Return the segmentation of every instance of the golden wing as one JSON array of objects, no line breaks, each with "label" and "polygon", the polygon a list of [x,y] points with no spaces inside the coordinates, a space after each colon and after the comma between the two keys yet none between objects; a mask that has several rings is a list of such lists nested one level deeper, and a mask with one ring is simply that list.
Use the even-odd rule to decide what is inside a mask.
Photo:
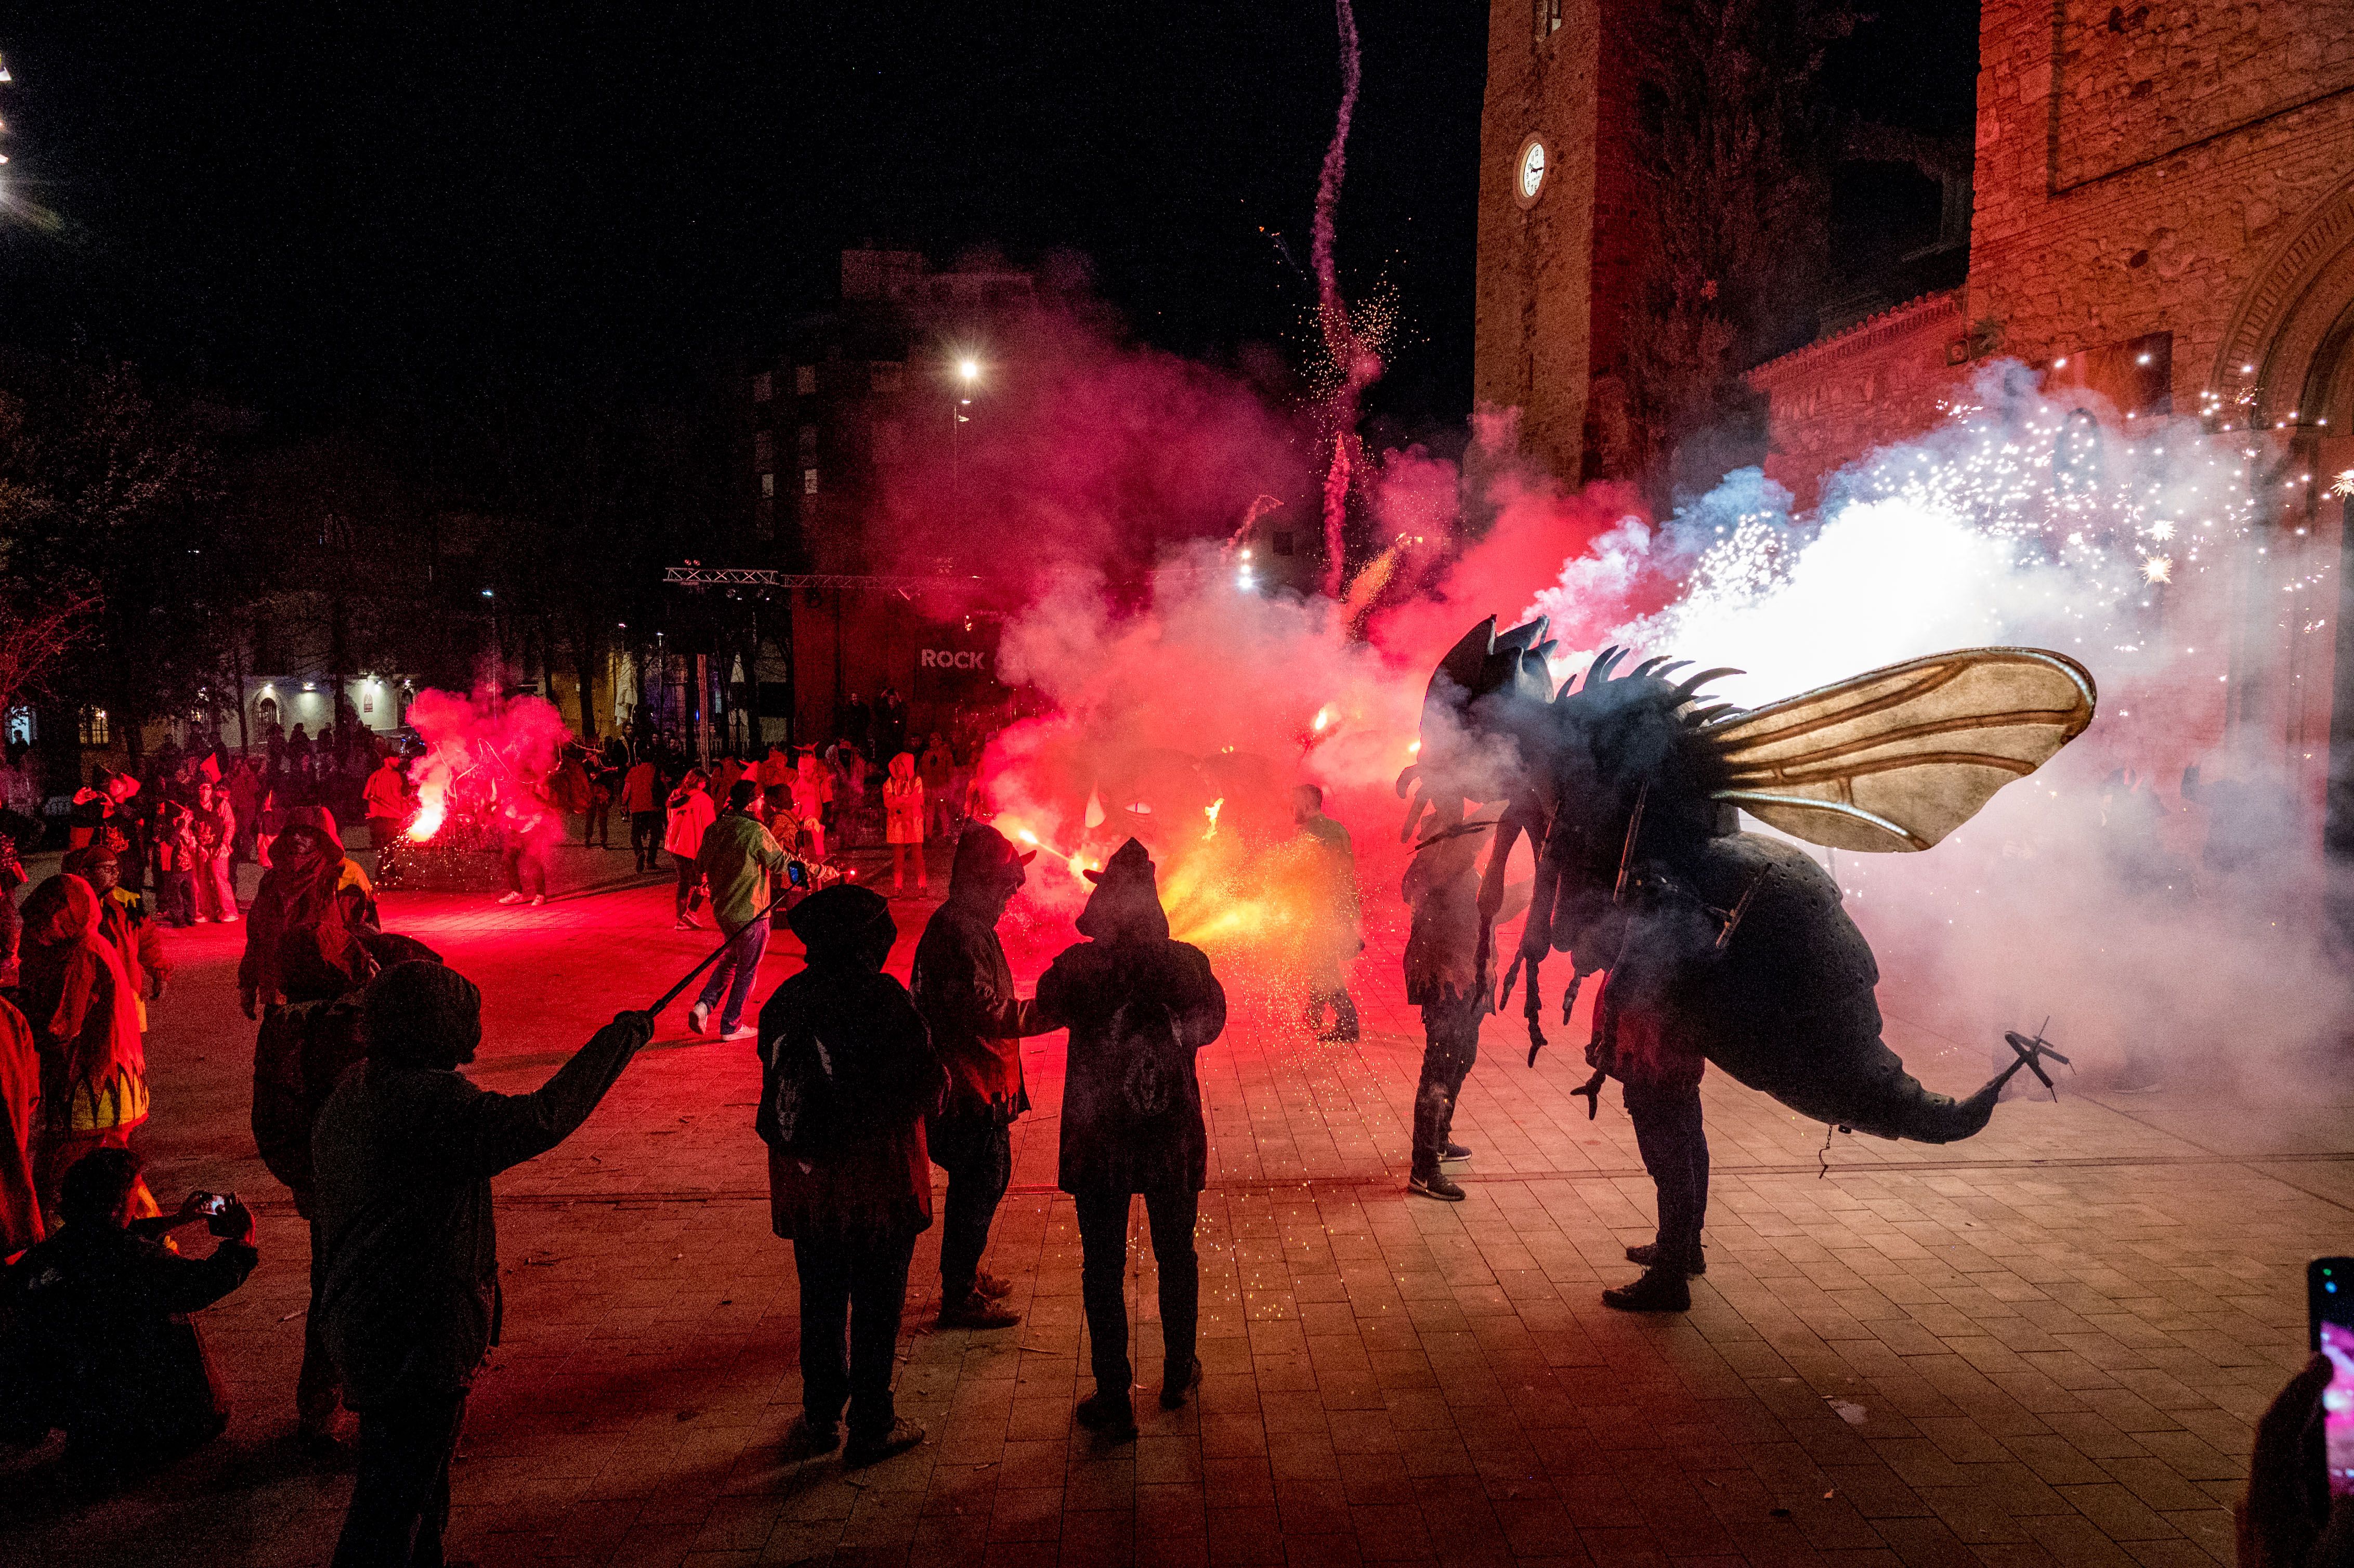
[{"label": "golden wing", "polygon": [[1696,735],[1713,748],[1726,771],[1712,797],[1738,806],[1776,829],[1815,844],[1864,852],[1907,852],[1929,849],[1974,814],[2005,784],[2031,773],[2089,726],[2097,697],[2091,673],[2065,655],[2035,649],[1982,648],[1955,651],[1898,664],[1702,726]]}]

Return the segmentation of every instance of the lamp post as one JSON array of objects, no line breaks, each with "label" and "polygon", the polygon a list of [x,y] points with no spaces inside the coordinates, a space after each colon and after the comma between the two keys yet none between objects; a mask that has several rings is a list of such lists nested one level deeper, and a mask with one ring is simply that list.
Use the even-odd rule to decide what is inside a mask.
[{"label": "lamp post", "polygon": [[958,397],[951,407],[952,421],[952,497],[960,511],[961,486],[960,474],[961,425],[970,419],[961,410],[971,404],[970,395],[980,373],[980,366],[975,358],[966,355],[957,361]]}]

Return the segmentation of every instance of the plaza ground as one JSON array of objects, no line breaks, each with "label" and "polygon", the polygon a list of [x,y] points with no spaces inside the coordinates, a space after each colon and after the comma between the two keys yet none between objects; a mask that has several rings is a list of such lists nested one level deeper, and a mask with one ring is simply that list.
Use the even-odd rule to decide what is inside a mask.
[{"label": "plaza ground", "polygon": [[[2354,1127],[2346,1096],[2253,1106],[2197,1085],[2125,1098],[2087,1087],[2005,1104],[1986,1134],[1943,1149],[1834,1137],[1714,1073],[1704,1089],[1714,1160],[1707,1272],[1688,1317],[1629,1318],[1602,1308],[1598,1289],[1632,1277],[1621,1248],[1649,1234],[1652,1196],[1614,1094],[1588,1122],[1574,1028],[1532,1069],[1517,1019],[1491,1019],[1455,1128],[1478,1152],[1459,1206],[1404,1193],[1419,1024],[1400,993],[1395,929],[1381,926],[1355,973],[1367,1031],[1358,1045],[1319,1044],[1252,974],[1226,973],[1235,1016],[1200,1062],[1213,1150],[1201,1223],[1204,1382],[1198,1405],[1170,1415],[1144,1398],[1137,1442],[1108,1446],[1070,1420],[1087,1367],[1072,1204],[1054,1189],[1062,1037],[1024,1050],[1034,1099],[988,1266],[1015,1281],[1020,1328],[935,1332],[937,1233],[919,1245],[902,1347],[899,1407],[931,1430],[923,1446],[864,1473],[787,1456],[801,1391],[790,1249],[769,1233],[753,1051],[688,1036],[681,1006],[578,1135],[498,1182],[506,1340],[477,1387],[456,1482],[452,1554],[480,1563],[711,1568],[802,1563],[947,1564],[2190,1564],[2226,1561],[2253,1421],[2304,1353],[2303,1262],[2354,1247]],[[249,1286],[199,1319],[237,1405],[227,1436],[125,1496],[93,1505],[64,1495],[43,1452],[0,1464],[0,1563],[297,1565],[325,1562],[350,1486],[349,1463],[305,1458],[292,1437],[306,1283],[306,1232],[254,1155],[249,1127],[251,1027],[237,1012],[232,975],[242,927],[173,934],[181,969],[152,1032],[151,1181],[167,1205],[197,1185],[258,1201],[263,1263]],[[427,940],[483,987],[488,1035],[474,1076],[503,1091],[532,1088],[618,1007],[646,1005],[712,940],[671,927],[669,877],[631,877],[625,855],[567,849],[554,903],[534,911],[452,895],[388,895],[385,924]],[[1903,995],[1884,993],[1893,1045],[1937,1088],[1971,1087],[1988,1057],[1907,1025]],[[1151,1265],[1138,1212],[1129,1267],[1138,1366],[1158,1376]],[[1013,943],[1025,986],[1055,945],[1044,930]],[[779,932],[758,995],[792,970],[799,948]],[[928,904],[901,904],[900,975]]]}]

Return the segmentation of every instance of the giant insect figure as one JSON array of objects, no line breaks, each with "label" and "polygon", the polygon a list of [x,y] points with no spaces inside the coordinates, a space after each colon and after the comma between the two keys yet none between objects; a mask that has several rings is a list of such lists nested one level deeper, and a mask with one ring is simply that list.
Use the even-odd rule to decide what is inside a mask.
[{"label": "giant insect figure", "polygon": [[1914,659],[1750,711],[1706,703],[1700,689],[1729,669],[1670,680],[1684,664],[1654,658],[1617,674],[1626,652],[1608,649],[1575,682],[1552,690],[1543,619],[1498,635],[1492,618],[1469,632],[1443,660],[1426,694],[1418,759],[1397,781],[1410,802],[1404,837],[1459,825],[1471,807],[1501,804],[1480,892],[1482,966],[1503,904],[1506,860],[1523,833],[1538,853],[1533,896],[1499,1005],[1524,968],[1532,1064],[1543,1044],[1539,970],[1553,950],[1573,957],[1563,1019],[1586,975],[1607,970],[1588,1059],[1598,1070],[1582,1093],[1596,1097],[1625,1019],[1673,1032],[1736,1079],[1811,1118],[1887,1138],[1947,1143],[1981,1131],[2009,1076],[2048,1053],[2040,1040],[2012,1046],[2019,1058],[1966,1100],[1926,1091],[1882,1041],[1875,959],[1825,870],[1792,843],[1737,829],[1736,807],[1793,838],[1841,850],[1903,853],[1931,849],[2008,783],[2032,772],[2090,724],[2096,698],[2090,673],[2065,655],[2032,649],[1978,648]]}]

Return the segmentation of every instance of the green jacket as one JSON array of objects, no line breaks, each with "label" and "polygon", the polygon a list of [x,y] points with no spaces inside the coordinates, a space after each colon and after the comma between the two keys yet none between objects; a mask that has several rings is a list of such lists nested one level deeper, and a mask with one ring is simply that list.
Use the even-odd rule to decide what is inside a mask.
[{"label": "green jacket", "polygon": [[722,931],[730,936],[746,927],[769,900],[769,874],[782,874],[790,858],[765,827],[750,816],[730,810],[721,814],[705,834],[696,861],[708,881],[715,916]]}]

